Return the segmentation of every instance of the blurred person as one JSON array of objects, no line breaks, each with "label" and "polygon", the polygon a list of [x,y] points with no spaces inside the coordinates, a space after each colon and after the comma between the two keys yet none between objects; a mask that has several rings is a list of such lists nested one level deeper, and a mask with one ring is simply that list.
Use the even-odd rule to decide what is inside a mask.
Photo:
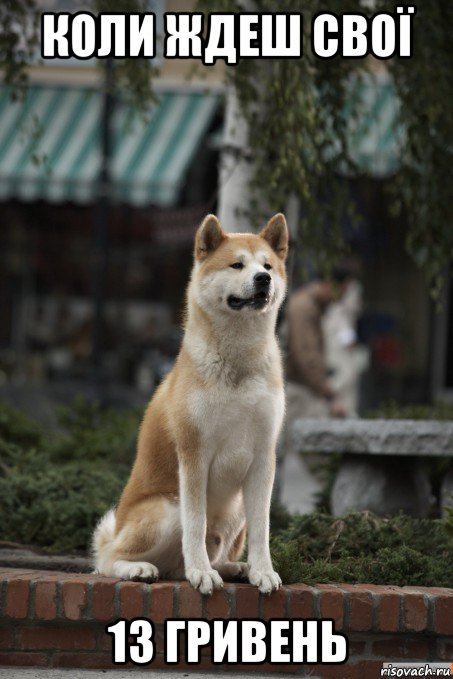
[{"label": "blurred person", "polygon": [[296,418],[346,417],[347,408],[337,395],[328,377],[323,326],[323,317],[331,303],[343,295],[351,278],[350,272],[345,269],[334,270],[332,278],[328,280],[318,279],[298,289],[290,296],[287,309],[287,427]]},{"label": "blurred person", "polygon": [[327,369],[323,325],[323,317],[329,306],[334,300],[342,297],[352,274],[347,269],[339,269],[334,271],[331,279],[318,279],[295,290],[289,297],[286,313],[286,345],[287,349],[286,372],[287,379],[286,390],[286,412],[285,425],[278,450],[276,477],[274,488],[274,498],[280,501],[291,510],[302,513],[313,510],[315,494],[320,491],[319,482],[291,443],[290,434],[293,422],[300,418],[312,418],[347,417],[347,408],[337,396],[329,380]]},{"label": "blurred person", "polygon": [[358,342],[357,323],[363,308],[362,291],[362,284],[356,279],[351,279],[347,283],[343,296],[329,306],[323,318],[323,327],[327,368],[329,375],[329,383],[337,399],[343,404],[348,417],[356,417],[358,413],[359,387],[361,375],[367,367],[368,359],[368,350]]}]

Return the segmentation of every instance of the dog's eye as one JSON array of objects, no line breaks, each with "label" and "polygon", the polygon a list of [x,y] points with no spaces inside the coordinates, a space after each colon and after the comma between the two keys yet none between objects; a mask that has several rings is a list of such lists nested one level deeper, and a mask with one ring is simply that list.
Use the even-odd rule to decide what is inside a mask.
[{"label": "dog's eye", "polygon": [[265,269],[267,270],[271,270],[272,268],[272,267],[269,263],[265,263],[264,266]]},{"label": "dog's eye", "polygon": [[232,264],[231,263],[230,267],[239,270],[244,268],[244,264],[241,262],[236,262]]}]

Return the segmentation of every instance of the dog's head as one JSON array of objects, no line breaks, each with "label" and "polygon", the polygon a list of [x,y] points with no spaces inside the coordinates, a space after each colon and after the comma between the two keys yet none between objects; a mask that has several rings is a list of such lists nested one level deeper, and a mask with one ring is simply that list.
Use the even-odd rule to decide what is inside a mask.
[{"label": "dog's head", "polygon": [[258,235],[252,234],[225,233],[215,215],[207,215],[196,234],[194,252],[195,262],[192,280],[196,288],[196,298],[201,307],[208,313],[222,312],[232,314],[264,314],[279,307],[283,301],[286,289],[285,261],[288,249],[288,231],[285,217],[281,214],[276,214]]}]

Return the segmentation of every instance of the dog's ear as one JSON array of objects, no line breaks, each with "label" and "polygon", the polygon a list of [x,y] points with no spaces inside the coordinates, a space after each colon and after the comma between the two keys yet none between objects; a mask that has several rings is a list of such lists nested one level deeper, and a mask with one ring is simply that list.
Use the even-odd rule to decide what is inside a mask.
[{"label": "dog's ear", "polygon": [[198,229],[195,239],[195,248],[194,255],[197,260],[202,261],[211,253],[215,251],[219,246],[227,237],[221,226],[219,221],[216,216],[211,214],[207,215]]},{"label": "dog's ear", "polygon": [[288,229],[285,217],[281,212],[272,217],[264,229],[259,234],[263,239],[267,241],[276,254],[283,260],[285,260],[288,252],[288,242],[289,238]]}]

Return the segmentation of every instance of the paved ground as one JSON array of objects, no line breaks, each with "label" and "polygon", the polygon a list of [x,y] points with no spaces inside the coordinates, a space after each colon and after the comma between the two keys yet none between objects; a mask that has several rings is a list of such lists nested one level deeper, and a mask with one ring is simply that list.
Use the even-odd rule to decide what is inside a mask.
[{"label": "paved ground", "polygon": [[[241,679],[241,677],[271,677],[274,679],[287,679],[288,674],[274,674],[260,673],[234,674],[231,672],[226,673],[222,672],[203,673],[183,671],[181,672],[156,670],[156,671],[147,670],[143,671],[119,669],[117,670],[104,670],[58,669],[12,668],[0,668],[0,677],[10,679],[103,679],[107,676],[111,679],[126,677],[129,679],[151,679],[151,677],[162,677],[165,679],[180,679],[184,678],[195,679],[206,679],[209,675],[217,679]],[[316,679],[316,677],[311,677],[311,679]]]}]

